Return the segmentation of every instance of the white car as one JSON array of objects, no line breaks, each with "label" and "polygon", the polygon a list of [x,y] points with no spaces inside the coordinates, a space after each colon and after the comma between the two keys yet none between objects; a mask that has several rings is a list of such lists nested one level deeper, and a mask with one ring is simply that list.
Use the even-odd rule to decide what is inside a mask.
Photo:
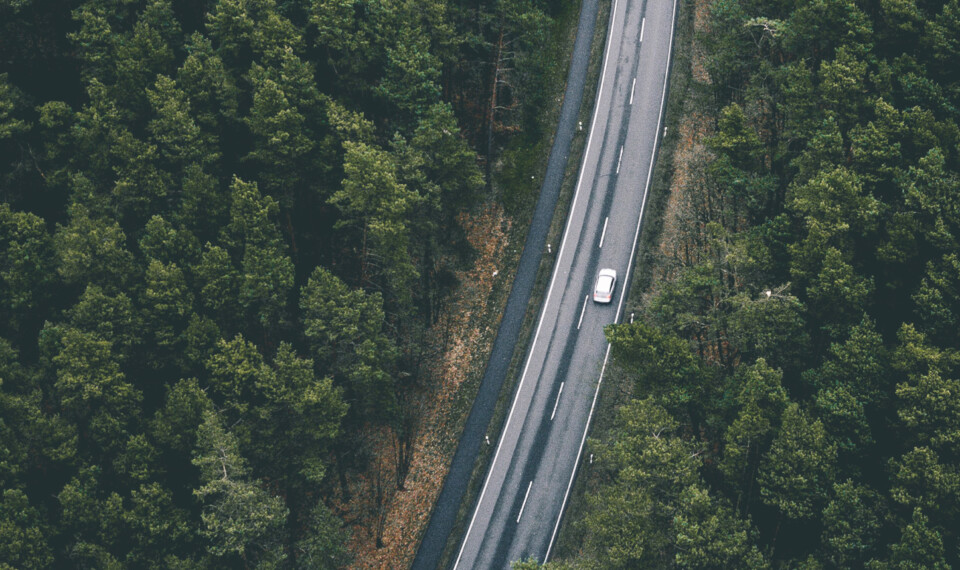
[{"label": "white car", "polygon": [[600,270],[597,280],[593,296],[593,300],[598,303],[610,303],[616,284],[617,274],[614,269],[605,268]]}]

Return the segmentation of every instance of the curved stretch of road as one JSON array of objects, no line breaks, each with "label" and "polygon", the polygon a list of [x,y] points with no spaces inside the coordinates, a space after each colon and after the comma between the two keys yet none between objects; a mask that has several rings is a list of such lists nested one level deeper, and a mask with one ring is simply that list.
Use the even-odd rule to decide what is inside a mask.
[{"label": "curved stretch of road", "polygon": [[484,374],[439,496],[412,566],[416,570],[435,570],[440,565],[443,551],[451,534],[481,447],[486,439],[487,431],[520,334],[542,256],[548,253],[546,240],[559,196],[571,143],[578,130],[577,119],[584,93],[598,10],[598,0],[582,0],[579,22],[554,142],[517,270]]},{"label": "curved stretch of road", "polygon": [[[486,479],[455,562],[455,569],[508,568],[512,561],[532,557],[544,562],[549,557],[575,476],[610,349],[603,335],[604,326],[619,320],[634,255],[662,122],[677,0],[613,0],[599,90],[581,172],[552,277],[520,382]],[[598,270],[609,267],[617,270],[621,283],[611,305],[594,304],[591,295]]]}]

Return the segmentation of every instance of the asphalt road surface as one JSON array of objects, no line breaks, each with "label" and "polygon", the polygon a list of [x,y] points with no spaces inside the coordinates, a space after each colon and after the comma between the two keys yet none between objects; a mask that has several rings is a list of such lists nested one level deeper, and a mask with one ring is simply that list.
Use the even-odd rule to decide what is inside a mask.
[{"label": "asphalt road surface", "polygon": [[579,22],[554,142],[517,270],[484,374],[439,496],[413,563],[414,570],[435,570],[440,565],[443,552],[453,529],[481,447],[486,440],[490,422],[517,343],[542,257],[550,251],[546,240],[562,185],[567,160],[573,137],[579,133],[577,119],[586,85],[586,80],[598,11],[598,0],[582,0]]},{"label": "asphalt road surface", "polygon": [[[508,568],[512,561],[532,557],[542,562],[549,557],[579,462],[609,350],[602,327],[619,320],[638,236],[656,149],[660,137],[677,0],[614,0],[602,73],[595,110],[580,175],[554,271],[518,387],[489,471],[455,562],[455,569]],[[614,268],[620,277],[613,304],[600,305],[591,301],[594,283],[600,268]]]}]

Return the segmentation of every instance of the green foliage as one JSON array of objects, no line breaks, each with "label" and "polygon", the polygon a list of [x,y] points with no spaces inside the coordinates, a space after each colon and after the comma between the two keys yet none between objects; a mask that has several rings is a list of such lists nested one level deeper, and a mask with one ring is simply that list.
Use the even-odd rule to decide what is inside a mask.
[{"label": "green foliage", "polygon": [[960,477],[955,466],[948,464],[944,465],[934,451],[926,447],[919,447],[908,452],[899,459],[891,459],[889,467],[891,472],[891,497],[895,502],[911,507],[923,507],[934,513],[942,508],[948,516],[956,511],[955,497],[960,487]]},{"label": "green foliage", "polygon": [[270,197],[261,195],[255,183],[246,183],[236,177],[231,186],[232,193],[229,224],[223,229],[221,239],[227,246],[239,275],[239,292],[235,297],[245,311],[249,323],[269,331],[279,325],[284,316],[287,297],[293,285],[294,265],[286,253],[286,247],[281,237],[279,230],[272,220],[278,213],[278,203]]},{"label": "green foliage", "polygon": [[787,517],[793,519],[806,519],[813,516],[826,493],[827,486],[833,478],[836,456],[836,446],[829,442],[822,424],[819,420],[811,422],[797,404],[791,404],[784,410],[779,431],[762,463],[758,480],[761,494],[765,503],[776,508]]},{"label": "green foliage", "polygon": [[728,332],[730,341],[739,348],[743,359],[749,361],[761,356],[774,367],[791,370],[796,370],[802,367],[804,356],[810,348],[810,336],[806,329],[804,305],[794,296],[779,294],[774,296],[771,290],[769,297],[766,291],[754,300],[744,293],[729,300],[734,309],[728,317]]},{"label": "green foliage", "polygon": [[202,535],[210,541],[207,548],[211,554],[227,563],[235,557],[246,563],[277,563],[286,556],[280,548],[280,537],[288,511],[279,497],[272,496],[248,477],[249,471],[246,461],[240,454],[237,439],[222,426],[215,412],[205,411],[203,423],[198,427],[197,446],[193,462],[200,470],[201,486],[193,492],[204,505]]},{"label": "green foliage", "polygon": [[169,71],[174,61],[175,55],[174,50],[180,41],[181,29],[175,17],[171,0],[150,0],[137,18],[132,30],[113,39],[114,51],[111,55],[115,63],[116,82],[112,89],[118,101],[125,107],[135,112],[143,112],[146,107],[146,88],[153,83],[157,75]]},{"label": "green foliage", "polygon": [[711,496],[706,489],[693,486],[683,490],[679,498],[680,506],[673,522],[677,534],[676,543],[676,565],[680,568],[767,568],[768,564],[754,543],[756,531],[751,527],[749,522],[738,518],[728,504]]},{"label": "green foliage", "polygon": [[147,258],[169,264],[179,264],[187,265],[195,263],[200,255],[200,245],[197,239],[189,230],[176,228],[161,216],[152,216],[144,228],[143,234],[139,241],[140,250]]},{"label": "green foliage", "polygon": [[14,86],[10,84],[8,74],[4,73],[0,75],[0,142],[5,142],[9,139],[28,131],[30,127],[29,123],[22,119],[17,117],[22,111],[22,95]]},{"label": "green foliage", "polygon": [[875,492],[848,479],[841,483],[833,483],[833,498],[823,511],[824,526],[822,540],[827,560],[837,567],[847,567],[863,565],[866,561],[865,557],[877,547],[883,525],[882,498]]},{"label": "green foliage", "polygon": [[719,466],[724,475],[732,481],[737,481],[745,478],[752,482],[756,475],[762,452],[768,448],[783,411],[789,402],[787,395],[782,386],[782,374],[777,370],[770,368],[763,359],[759,359],[753,366],[740,368],[736,380],[739,390],[735,400],[739,409],[736,417],[728,426],[724,435],[725,445],[723,458]]},{"label": "green foliage", "polygon": [[238,330],[241,322],[240,315],[242,314],[239,297],[239,293],[242,276],[234,266],[229,253],[224,249],[218,246],[213,246],[208,242],[198,265],[195,270],[200,287],[200,296],[204,306],[216,318],[220,327],[226,330]]},{"label": "green foliage", "polygon": [[409,246],[409,231],[407,217],[421,197],[397,180],[396,165],[390,154],[363,143],[348,142],[344,143],[346,154],[344,161],[345,176],[342,188],[331,196],[330,203],[338,207],[345,217],[338,225],[342,227],[352,226],[362,234],[363,249],[361,253],[361,280],[379,282],[390,294],[389,298],[401,313],[408,310],[412,301],[411,292],[417,273],[410,257]]},{"label": "green foliage", "polygon": [[149,565],[155,562],[155,556],[159,553],[168,553],[173,554],[184,551],[192,540],[187,511],[174,505],[172,494],[156,482],[142,485],[130,493],[129,507],[122,517],[128,527],[127,531],[131,539],[132,551],[126,556],[126,563],[133,565]]},{"label": "green foliage", "polygon": [[676,566],[683,568],[765,568],[767,563],[754,544],[755,533],[748,521],[739,520],[729,505],[711,495],[698,475],[698,470],[702,465],[697,444],[678,433],[678,425],[665,410],[649,400],[635,400],[619,410],[613,440],[596,447],[598,466],[612,477],[595,496],[590,497],[587,515],[582,523],[588,530],[584,556],[601,568],[622,568]]},{"label": "green foliage", "polygon": [[396,47],[388,47],[386,51],[387,61],[384,78],[378,87],[378,92],[399,109],[402,113],[411,114],[427,108],[438,101],[440,94],[439,80],[441,71],[439,58],[429,51],[430,38],[420,30],[400,30]]},{"label": "green foliage", "polygon": [[914,511],[911,523],[902,528],[902,533],[900,541],[890,546],[890,555],[888,563],[871,561],[871,567],[876,568],[919,569],[926,569],[945,570],[951,567],[944,558],[944,547],[940,533],[928,527],[928,519],[918,507]]},{"label": "green foliage", "polygon": [[476,153],[472,151],[462,137],[454,115],[454,110],[448,103],[438,102],[428,107],[422,115],[411,139],[411,146],[423,154],[425,172],[427,179],[438,186],[443,211],[449,216],[470,206],[477,200],[479,191],[483,188],[483,179],[476,162]]},{"label": "green foliage", "polygon": [[670,531],[670,523],[677,509],[681,491],[697,481],[697,468],[700,462],[693,453],[694,445],[676,436],[677,424],[666,411],[649,400],[635,401],[618,412],[618,440],[597,449],[599,464],[617,478],[592,498],[585,524],[590,530],[586,547],[601,566],[609,568],[625,568],[663,564],[670,559],[675,537]]},{"label": "green foliage", "polygon": [[147,126],[153,144],[157,146],[159,153],[159,164],[166,172],[178,178],[188,165],[195,164],[205,164],[216,161],[218,157],[214,146],[215,142],[204,136],[200,128],[193,119],[187,94],[177,86],[176,82],[168,77],[160,75],[152,89],[147,89],[146,94],[152,108],[154,117]]},{"label": "green foliage", "polygon": [[48,300],[48,288],[53,284],[56,265],[56,256],[51,237],[46,230],[42,219],[32,214],[21,212],[13,212],[7,204],[0,204],[0,291],[0,318],[3,326],[15,330],[19,329],[26,315],[40,311]]},{"label": "green foliage", "polygon": [[[708,26],[698,28],[696,66],[710,78],[684,93],[687,119],[715,118],[712,134],[691,141],[705,144],[710,156],[687,161],[670,186],[687,209],[671,221],[677,229],[660,251],[676,254],[653,271],[662,277],[641,300],[636,323],[608,328],[616,369],[632,383],[629,394],[665,405],[673,431],[703,445],[697,483],[681,495],[698,518],[677,518],[691,529],[675,544],[690,546],[668,562],[651,558],[651,530],[644,527],[665,499],[620,489],[620,480],[640,468],[651,479],[676,472],[632,459],[591,480],[596,496],[617,504],[621,520],[598,518],[599,506],[590,503],[583,517],[585,567],[598,559],[591,541],[616,527],[634,566],[659,567],[690,565],[745,567],[766,563],[782,568],[946,568],[960,565],[956,522],[960,509],[958,330],[960,323],[960,208],[957,201],[960,75],[954,62],[959,54],[960,12],[957,2],[813,0],[781,1],[725,0],[711,4]],[[619,425],[602,434],[603,445],[614,445],[623,435]],[[711,526],[745,530],[712,533]]]},{"label": "green foliage", "polygon": [[341,423],[348,409],[340,389],[334,386],[332,380],[315,376],[312,360],[297,357],[291,345],[282,343],[274,359],[272,378],[261,388],[263,403],[253,410],[256,420],[254,453],[261,462],[270,466],[267,470],[277,480],[286,482],[289,488],[303,490],[322,482],[326,473],[326,455],[341,430]]},{"label": "green foliage", "polygon": [[637,372],[636,389],[639,393],[656,395],[661,404],[672,410],[676,410],[692,401],[699,401],[710,387],[710,377],[692,351],[688,342],[673,334],[668,334],[641,321],[634,323],[608,326],[604,332],[612,346],[614,356],[632,367]]},{"label": "green foliage", "polygon": [[100,445],[110,448],[116,445],[117,437],[123,435],[127,423],[133,420],[141,398],[141,393],[128,383],[116,359],[112,354],[112,344],[93,333],[68,327],[49,331],[58,336],[60,348],[53,361],[57,366],[57,378],[54,384],[58,402],[65,414],[85,428]]},{"label": "green foliage", "polygon": [[296,546],[298,567],[306,569],[330,569],[343,567],[350,562],[350,556],[346,548],[348,534],[342,527],[342,522],[322,503],[318,503],[312,510],[310,514],[310,522],[305,538],[298,542]]},{"label": "green foliage", "polygon": [[134,267],[134,257],[126,247],[126,235],[117,223],[111,220],[94,218],[85,207],[78,205],[72,208],[69,225],[59,228],[54,238],[54,245],[59,257],[58,273],[68,284],[92,284],[101,287],[104,291],[117,292],[123,289],[132,278]]},{"label": "green foliage", "polygon": [[943,378],[940,371],[933,367],[930,372],[916,378],[915,383],[909,382],[897,385],[896,394],[901,401],[901,405],[897,412],[900,419],[917,441],[926,441],[936,448],[957,449],[960,444],[960,381],[948,378]]},{"label": "green foliage", "polygon": [[237,118],[239,90],[221,58],[213,48],[209,39],[195,31],[188,39],[184,48],[188,54],[177,72],[177,83],[185,93],[190,103],[190,110],[204,133],[208,136],[218,135],[228,121]]},{"label": "green foliage", "polygon": [[205,411],[209,410],[213,407],[209,397],[195,378],[181,380],[168,388],[163,406],[158,409],[152,421],[150,433],[151,437],[166,448],[184,454],[190,454],[196,445],[196,432]]},{"label": "green foliage", "polygon": [[349,401],[355,417],[392,421],[396,403],[392,373],[398,353],[395,345],[383,332],[385,318],[381,296],[377,293],[368,294],[361,290],[352,290],[337,277],[321,267],[317,267],[301,291],[300,302],[304,331],[318,367],[347,388]]},{"label": "green foliage", "polygon": [[[700,486],[684,495],[705,519],[721,521],[727,529],[754,523],[762,532],[748,535],[741,554],[757,549],[772,566],[788,568],[946,568],[960,565],[956,519],[960,512],[957,384],[960,301],[960,210],[957,206],[959,76],[955,65],[960,29],[958,2],[813,0],[781,1],[726,0],[710,5],[709,25],[697,32],[702,66],[711,80],[686,92],[688,117],[715,117],[715,131],[702,141],[709,151],[698,182],[676,178],[671,185],[692,211],[675,220],[679,232],[661,251],[678,253],[654,272],[664,277],[643,298],[636,323],[608,331],[616,366],[633,382],[632,396],[668,403],[677,386],[683,386],[683,407],[667,406],[676,431],[703,443]],[[735,535],[690,534],[704,545],[689,552],[721,566],[749,567],[751,560],[720,561]],[[635,459],[594,480],[597,496],[612,497],[621,477],[644,464]],[[602,525],[590,504],[584,517],[584,562],[596,560],[589,538]],[[619,527],[645,538],[639,521],[652,515],[639,509],[621,509]],[[619,425],[602,436],[607,446],[621,436]],[[645,561],[644,566],[665,568],[668,563]],[[690,370],[712,371],[700,380]]]},{"label": "green foliage", "polygon": [[141,303],[144,308],[144,322],[147,330],[152,332],[151,341],[155,348],[156,361],[151,364],[158,368],[177,360],[174,354],[180,347],[179,338],[185,328],[192,313],[192,295],[189,290],[182,270],[173,263],[165,264],[158,261],[152,261],[146,270],[144,294]]},{"label": "green foliage", "polygon": [[[331,2],[259,0],[80,0],[69,2],[0,1],[0,40],[4,64],[0,79],[0,451],[0,567],[104,568],[341,567],[351,562],[342,511],[367,513],[366,472],[375,456],[397,452],[407,464],[417,422],[407,392],[424,388],[419,342],[456,282],[449,277],[472,262],[460,220],[497,193],[488,192],[475,148],[482,145],[488,166],[543,103],[541,68],[554,54],[539,54],[552,24],[537,3],[526,0],[465,5],[441,0]],[[229,454],[232,470],[214,477],[204,465]],[[370,440],[374,429],[386,443]]]},{"label": "green foliage", "polygon": [[761,158],[762,144],[758,136],[749,126],[745,115],[741,107],[734,103],[722,109],[718,119],[717,134],[709,139],[708,144],[713,151],[719,154],[723,154],[730,158],[732,165],[737,168],[748,168],[756,164]]},{"label": "green foliage", "polygon": [[36,509],[30,505],[27,497],[21,490],[7,489],[3,493],[0,505],[0,565],[11,568],[36,569],[43,568],[53,563],[54,557],[45,537],[46,533],[44,528],[40,526],[41,520]]},{"label": "green foliage", "polygon": [[[286,54],[289,61],[280,74],[279,81],[274,79],[259,65],[254,64],[250,77],[253,88],[253,104],[246,122],[250,130],[257,140],[256,149],[244,158],[258,164],[264,172],[263,177],[266,189],[292,203],[292,195],[303,181],[289,174],[310,170],[301,166],[314,153],[315,137],[310,130],[304,113],[310,111],[309,107],[317,105],[319,94],[312,85],[313,73],[288,50]],[[301,87],[307,89],[307,93],[292,92],[289,87]],[[298,85],[288,86],[283,84],[291,81]],[[289,77],[298,72],[302,77]]]}]

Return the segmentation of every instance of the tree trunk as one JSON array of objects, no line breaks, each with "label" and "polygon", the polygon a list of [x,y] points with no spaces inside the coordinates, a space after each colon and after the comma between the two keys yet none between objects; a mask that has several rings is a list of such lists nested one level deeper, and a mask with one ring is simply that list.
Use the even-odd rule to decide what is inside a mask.
[{"label": "tree trunk", "polygon": [[405,490],[405,479],[409,472],[410,463],[412,459],[411,451],[412,435],[413,435],[412,422],[408,421],[404,421],[404,426],[396,435],[397,463],[396,469],[397,485],[398,492]]},{"label": "tree trunk", "polygon": [[347,503],[351,501],[351,495],[348,482],[346,476],[346,471],[344,465],[344,460],[340,450],[335,451],[336,466],[339,483],[344,502]]},{"label": "tree trunk", "polygon": [[375,482],[375,505],[377,521],[375,534],[376,548],[381,549],[384,545],[383,538],[385,527],[385,522],[387,511],[384,498],[385,494],[384,489],[382,473],[382,462],[378,455]]},{"label": "tree trunk", "polygon": [[298,249],[296,241],[295,233],[290,213],[288,209],[285,214],[286,214],[286,220],[287,230],[290,236],[291,244],[291,248],[295,264],[298,260]]},{"label": "tree trunk", "polygon": [[491,174],[493,155],[493,135],[495,116],[495,110],[497,106],[499,79],[502,61],[503,43],[503,23],[501,19],[493,70],[490,103],[487,114],[486,167],[486,177],[488,185],[491,184]]}]

